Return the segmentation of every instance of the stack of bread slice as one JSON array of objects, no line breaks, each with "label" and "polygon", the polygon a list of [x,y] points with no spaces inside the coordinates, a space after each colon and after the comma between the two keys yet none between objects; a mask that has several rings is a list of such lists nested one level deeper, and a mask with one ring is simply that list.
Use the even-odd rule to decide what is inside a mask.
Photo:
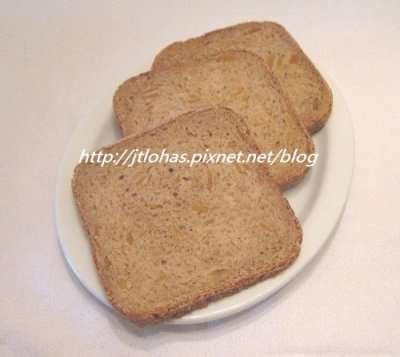
[{"label": "stack of bread slice", "polygon": [[208,33],[200,37],[181,42],[173,43],[160,52],[153,63],[152,70],[160,70],[185,64],[191,64],[210,55],[227,50],[246,50],[258,55],[273,72],[297,113],[299,118],[311,134],[323,127],[332,109],[332,93],[325,80],[290,34],[279,24],[272,22],[248,22]]},{"label": "stack of bread slice", "polygon": [[[155,164],[136,164],[132,166],[80,163],[75,169],[72,186],[77,208],[89,237],[95,263],[107,297],[117,310],[139,325],[153,324],[182,315],[213,300],[235,292],[282,271],[294,261],[300,252],[302,229],[281,190],[301,179],[308,170],[305,164],[294,163],[258,164],[197,164],[193,166],[163,162]],[[204,151],[256,153],[270,151],[275,153],[284,148],[290,152],[296,149],[309,156],[315,149],[310,134],[324,125],[332,106],[332,93],[322,77],[294,40],[280,25],[268,22],[237,25],[169,46],[156,57],[151,71],[129,79],[118,88],[114,96],[114,110],[124,138],[101,151],[117,155],[125,150],[146,150],[193,154]]]}]

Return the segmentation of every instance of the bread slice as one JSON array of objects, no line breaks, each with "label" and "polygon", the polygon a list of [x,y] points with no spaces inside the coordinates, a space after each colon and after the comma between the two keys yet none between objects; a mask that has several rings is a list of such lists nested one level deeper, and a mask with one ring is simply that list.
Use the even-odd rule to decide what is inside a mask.
[{"label": "bread slice", "polygon": [[[276,154],[282,149],[310,154],[314,151],[314,145],[306,130],[300,122],[272,73],[258,56],[245,51],[227,51],[193,65],[156,72],[148,72],[128,80],[119,87],[114,96],[114,110],[123,135],[136,135],[166,122],[178,115],[194,110],[210,106],[220,106],[229,108],[244,118],[254,139],[262,152],[272,151]],[[307,171],[305,164],[291,163],[279,163],[278,159],[270,170],[272,177],[282,187],[292,184],[301,178]]]},{"label": "bread slice", "polygon": [[182,42],[173,43],[160,52],[153,63],[152,70],[158,70],[184,64],[190,64],[200,59],[223,50],[234,49],[251,51],[261,56],[272,70],[291,101],[300,119],[311,133],[317,131],[325,124],[332,107],[332,93],[324,79],[290,34],[281,25],[271,22],[248,22],[208,33],[202,36]]},{"label": "bread slice", "polygon": [[[269,175],[266,167],[258,164],[198,164],[191,167],[185,164],[138,164],[131,166],[82,163],[76,167],[72,182],[72,188],[78,210],[89,237],[96,266],[107,297],[119,312],[139,325],[154,324],[183,314],[216,299],[235,292],[277,273],[292,263],[299,254],[302,237],[301,227],[287,201]],[[133,149],[150,149],[153,154],[164,148],[170,153],[188,153],[203,152],[207,147],[212,152],[257,152],[257,147],[250,137],[245,123],[228,109],[208,110],[188,113],[168,123],[135,137],[130,137],[101,150],[105,153],[118,153]]]}]

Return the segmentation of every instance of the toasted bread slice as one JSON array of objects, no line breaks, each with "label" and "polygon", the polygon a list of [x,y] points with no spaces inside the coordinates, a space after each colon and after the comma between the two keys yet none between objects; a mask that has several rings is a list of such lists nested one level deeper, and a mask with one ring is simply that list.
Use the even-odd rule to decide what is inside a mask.
[{"label": "toasted bread slice", "polygon": [[221,51],[229,49],[247,50],[260,55],[272,70],[291,101],[299,117],[310,133],[317,131],[325,124],[332,107],[332,92],[321,75],[290,34],[281,25],[271,22],[248,22],[211,32],[199,37],[182,42],[173,43],[160,52],[153,63],[152,70],[158,70],[184,64],[190,64],[202,58]]},{"label": "toasted bread slice", "polygon": [[[114,96],[114,111],[124,136],[135,135],[158,126],[183,113],[210,106],[216,107],[220,106],[229,108],[244,118],[256,143],[262,152],[272,151],[276,154],[283,149],[292,152],[296,149],[305,154],[314,152],[314,145],[308,133],[297,117],[287,98],[272,73],[264,64],[260,57],[245,51],[227,51],[209,59],[197,63],[194,65],[155,72],[148,72],[128,80],[119,87]],[[282,187],[292,184],[301,178],[307,171],[306,165],[297,163],[280,163],[278,159],[270,170],[272,178]]]},{"label": "toasted bread slice", "polygon": [[[173,163],[139,164],[131,166],[82,163],[75,168],[72,187],[77,207],[89,237],[96,266],[108,299],[118,311],[139,325],[155,324],[167,319],[182,315],[213,300],[235,292],[283,270],[295,260],[299,253],[302,239],[301,227],[287,201],[269,175],[266,167],[258,164],[198,164],[194,166]],[[235,152],[238,148],[245,152],[258,152],[244,122],[228,109],[209,109],[189,113],[138,136],[128,138],[101,150],[105,153],[120,153],[125,150],[138,149],[159,152],[164,148],[170,153],[189,153],[203,152],[207,147],[213,152]]]}]

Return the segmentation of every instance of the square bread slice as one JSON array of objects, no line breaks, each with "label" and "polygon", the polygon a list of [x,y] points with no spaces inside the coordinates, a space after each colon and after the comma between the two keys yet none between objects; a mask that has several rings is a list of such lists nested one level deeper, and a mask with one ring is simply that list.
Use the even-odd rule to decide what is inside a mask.
[{"label": "square bread slice", "polygon": [[[278,273],[290,265],[299,254],[302,238],[302,229],[287,201],[269,175],[266,167],[258,164],[200,164],[194,165],[167,163],[144,163],[131,166],[81,163],[75,168],[72,187],[77,208],[89,237],[95,263],[107,297],[119,312],[139,325],[155,324],[186,313],[215,299],[228,295]],[[207,147],[212,152],[257,152],[257,148],[250,136],[244,121],[230,110],[220,108],[187,113],[170,122],[135,137],[128,137],[101,151],[115,154],[134,149],[158,152],[165,148],[168,153],[190,153],[203,152]]]},{"label": "square bread slice", "polygon": [[[255,141],[263,153],[273,151],[276,155],[281,150],[285,149],[289,152],[297,151],[308,155],[314,152],[314,146],[312,140],[304,127],[298,119],[289,101],[282,91],[274,76],[259,56],[245,51],[228,51],[192,65],[155,72],[148,72],[127,80],[117,90],[114,96],[114,111],[124,136],[136,135],[160,125],[181,114],[206,107],[227,107],[243,117]],[[305,175],[307,168],[305,163],[281,163],[277,159],[270,169],[271,176],[282,188],[291,185]]]},{"label": "square bread slice", "polygon": [[247,22],[211,32],[199,37],[190,39],[186,41],[173,43],[160,52],[155,59],[152,69],[158,70],[184,64],[189,64],[215,53],[229,49],[244,50],[250,51],[262,57],[265,62],[272,70],[291,101],[300,119],[311,134],[321,128],[327,120],[332,107],[332,92],[321,75],[293,38],[282,25],[272,22]]}]

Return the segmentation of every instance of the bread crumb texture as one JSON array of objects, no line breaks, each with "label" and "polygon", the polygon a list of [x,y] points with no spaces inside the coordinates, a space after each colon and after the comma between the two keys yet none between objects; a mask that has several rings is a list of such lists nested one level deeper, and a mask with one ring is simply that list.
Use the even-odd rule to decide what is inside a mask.
[{"label": "bread crumb texture", "polygon": [[[107,296],[118,311],[139,325],[154,324],[183,314],[210,301],[239,290],[277,273],[292,263],[299,253],[302,237],[301,227],[292,210],[263,165],[199,164],[192,167],[181,164],[136,164],[132,167],[83,163],[76,166],[72,186],[77,207],[89,237],[96,266]],[[233,152],[239,148],[245,152],[253,152],[258,150],[243,120],[228,109],[207,109],[186,114],[136,137],[129,137],[107,148],[102,148],[103,152],[120,152],[126,149],[165,149],[175,152],[199,152],[207,147],[215,151]]]}]

